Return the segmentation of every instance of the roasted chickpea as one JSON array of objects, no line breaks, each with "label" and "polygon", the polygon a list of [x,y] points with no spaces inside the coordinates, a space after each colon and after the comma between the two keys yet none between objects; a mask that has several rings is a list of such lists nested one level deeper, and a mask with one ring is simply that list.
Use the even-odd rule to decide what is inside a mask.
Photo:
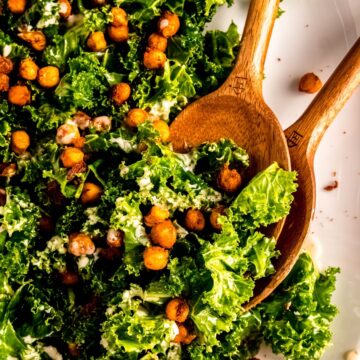
[{"label": "roasted chickpea", "polygon": [[74,147],[80,149],[84,148],[86,140],[85,137],[81,137],[74,139],[73,143]]},{"label": "roasted chickpea", "polygon": [[58,68],[54,66],[48,66],[41,68],[38,73],[38,77],[37,77],[39,85],[45,88],[50,88],[54,87],[59,84],[60,78],[60,73]]},{"label": "roasted chickpea", "polygon": [[0,188],[0,206],[4,206],[6,203],[7,197],[6,190],[4,188]]},{"label": "roasted chickpea", "polygon": [[126,117],[125,122],[128,126],[132,128],[136,128],[139,125],[144,122],[149,118],[149,114],[145,111],[141,109],[135,108],[136,109],[131,109],[128,113]]},{"label": "roasted chickpea", "polygon": [[128,20],[127,13],[121,8],[117,7],[113,7],[111,10],[111,15],[112,19],[111,24],[116,27],[124,26],[128,26]]},{"label": "roasted chickpea", "polygon": [[64,145],[68,145],[73,144],[76,139],[80,138],[80,134],[78,128],[75,124],[70,123],[66,123],[66,124],[61,125],[57,130],[56,140],[57,144]]},{"label": "roasted chickpea", "polygon": [[1,73],[0,74],[0,92],[6,92],[10,89],[9,88],[10,79],[8,75]]},{"label": "roasted chickpea", "polygon": [[41,233],[46,234],[50,234],[55,230],[55,226],[54,222],[50,217],[43,215],[40,220],[39,223],[39,229]]},{"label": "roasted chickpea", "polygon": [[153,123],[153,127],[158,131],[160,135],[160,139],[162,142],[166,142],[169,140],[170,136],[170,129],[168,125],[165,121],[161,120],[155,120]]},{"label": "roasted chickpea", "polygon": [[92,121],[92,127],[98,132],[106,132],[110,131],[112,122],[111,118],[107,116],[101,116],[94,118]]},{"label": "roasted chickpea", "polygon": [[175,298],[168,302],[165,312],[168,319],[180,323],[182,323],[186,321],[189,315],[190,310],[188,305],[185,300],[184,300],[180,298]]},{"label": "roasted chickpea", "polygon": [[72,9],[70,2],[67,0],[59,0],[60,8],[60,12],[59,10],[60,16],[64,19],[66,19],[71,15]]},{"label": "roasted chickpea", "polygon": [[151,49],[155,49],[160,51],[164,53],[167,47],[167,38],[159,34],[155,33],[154,33],[150,35],[148,39],[148,47]]},{"label": "roasted chickpea", "polygon": [[42,51],[45,49],[47,42],[45,35],[40,31],[25,31],[18,34],[18,36],[23,40],[29,43],[34,50],[38,51]]},{"label": "roasted chickpea", "polygon": [[156,224],[152,227],[150,235],[151,237],[152,242],[165,248],[169,249],[173,247],[176,241],[177,234],[176,229],[171,220],[166,220],[164,221]]},{"label": "roasted chickpea", "polygon": [[112,25],[107,28],[108,34],[111,40],[117,43],[120,43],[125,42],[128,40],[129,36],[129,28],[126,26],[119,26],[121,27],[112,26]]},{"label": "roasted chickpea", "polygon": [[95,246],[93,242],[89,236],[83,233],[74,233],[76,234],[71,234],[69,237],[68,252],[76,256],[92,255],[95,251]]},{"label": "roasted chickpea", "polygon": [[30,145],[30,138],[26,131],[20,130],[12,132],[12,136],[11,145],[12,151],[19,155],[24,153],[28,148]]},{"label": "roasted chickpea", "polygon": [[107,46],[106,40],[103,32],[99,31],[98,31],[91,33],[87,40],[87,45],[91,51],[96,52],[100,52],[105,50]]},{"label": "roasted chickpea", "polygon": [[14,163],[1,163],[0,166],[0,177],[8,177],[8,178],[12,177],[17,174],[16,173],[17,169],[17,165]]},{"label": "roasted chickpea", "polygon": [[120,230],[110,229],[108,231],[106,241],[107,239],[107,243],[110,247],[114,247],[117,248],[122,246],[123,244],[124,236],[124,232]]},{"label": "roasted chickpea", "polygon": [[100,200],[103,191],[101,187],[93,183],[89,182],[85,182],[82,192],[81,197],[81,201],[83,205],[93,204]]},{"label": "roasted chickpea", "polygon": [[12,104],[18,106],[25,106],[25,105],[30,103],[31,99],[31,93],[29,89],[25,86],[19,85],[18,85],[10,87],[8,93],[8,101]]},{"label": "roasted chickpea", "polygon": [[165,268],[166,268],[168,261],[169,255],[169,251],[161,247],[157,246],[151,246],[146,248],[143,254],[144,262],[145,267],[150,270],[161,270]]},{"label": "roasted chickpea", "polygon": [[186,327],[182,324],[177,324],[179,332],[173,340],[173,342],[178,343],[182,343],[184,340],[188,335],[188,331]]},{"label": "roasted chickpea", "polygon": [[131,94],[131,89],[129,85],[129,84],[123,82],[113,86],[112,89],[111,97],[113,101],[114,101],[116,105],[121,105],[126,102],[129,98]]},{"label": "roasted chickpea", "polygon": [[164,68],[167,58],[165,54],[161,51],[154,49],[147,49],[147,50],[144,54],[144,60],[143,58],[144,66],[148,69],[153,70],[160,69]]},{"label": "roasted chickpea", "polygon": [[240,189],[241,183],[242,181],[241,176],[237,170],[235,169],[230,169],[228,164],[225,164],[220,171],[217,178],[217,183],[219,188],[224,191],[228,193],[232,193],[236,192]]},{"label": "roasted chickpea", "polygon": [[218,218],[222,215],[223,215],[225,211],[225,207],[222,205],[221,205],[213,209],[212,210],[210,216],[210,223],[213,228],[218,231],[220,231],[222,227],[221,228],[221,224],[218,223]]},{"label": "roasted chickpea", "polygon": [[27,59],[22,60],[19,67],[19,74],[23,79],[28,80],[34,80],[36,79],[38,74],[39,68],[36,64],[31,58],[27,58]]},{"label": "roasted chickpea", "polygon": [[299,86],[299,91],[310,93],[315,93],[319,91],[322,87],[322,83],[320,79],[316,74],[312,73],[307,73],[300,79]]},{"label": "roasted chickpea", "polygon": [[60,157],[64,167],[66,168],[70,168],[79,163],[83,162],[84,157],[84,153],[79,149],[78,148],[68,147],[62,153]]},{"label": "roasted chickpea", "polygon": [[187,345],[191,344],[192,341],[196,339],[197,336],[194,334],[188,334],[182,341],[183,344]]},{"label": "roasted chickpea", "polygon": [[68,286],[72,286],[76,285],[79,281],[79,277],[78,273],[72,271],[66,270],[65,271],[59,272],[59,277],[62,284]]},{"label": "roasted chickpea", "polygon": [[77,111],[73,116],[73,120],[80,129],[83,130],[87,129],[90,125],[91,121],[91,117],[85,113],[81,111]]},{"label": "roasted chickpea", "polygon": [[26,0],[8,0],[7,2],[7,6],[11,13],[16,14],[21,14],[25,11],[27,2]]},{"label": "roasted chickpea", "polygon": [[144,217],[144,221],[147,226],[150,227],[162,222],[169,218],[170,214],[168,210],[156,205],[153,205],[148,214]]},{"label": "roasted chickpea", "polygon": [[13,69],[13,63],[10,59],[3,56],[0,56],[0,73],[4,74],[8,74],[7,75],[11,73]]},{"label": "roasted chickpea", "polygon": [[186,214],[185,217],[184,223],[186,228],[191,231],[195,231],[195,232],[204,230],[206,222],[205,218],[201,211],[199,210],[193,209],[189,209]]},{"label": "roasted chickpea", "polygon": [[165,11],[158,21],[158,32],[163,36],[167,38],[174,36],[178,31],[180,27],[180,21],[178,16],[168,11]]}]

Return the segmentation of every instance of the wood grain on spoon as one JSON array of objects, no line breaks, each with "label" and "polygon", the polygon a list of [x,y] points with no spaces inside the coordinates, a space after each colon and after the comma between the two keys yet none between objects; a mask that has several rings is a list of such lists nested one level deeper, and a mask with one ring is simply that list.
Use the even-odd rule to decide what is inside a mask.
[{"label": "wood grain on spoon", "polygon": [[[230,138],[249,152],[251,165],[249,171],[249,176],[252,176],[266,168],[275,161],[286,170],[290,169],[290,159],[285,136],[278,121],[273,113],[263,100],[262,91],[263,70],[266,54],[278,8],[279,0],[252,0],[250,5],[242,39],[241,48],[234,69],[224,84],[216,91],[198,100],[187,107],[180,113],[171,126],[171,141],[175,151],[184,152],[205,142],[213,142],[223,138]],[[269,231],[273,236],[277,237],[281,230],[284,221],[281,221]]]},{"label": "wood grain on spoon", "polygon": [[304,113],[296,122],[285,131],[290,152],[292,168],[298,172],[298,190],[295,194],[295,200],[290,213],[286,220],[285,225],[278,240],[277,246],[281,253],[275,264],[276,272],[272,278],[262,281],[257,284],[258,295],[253,298],[247,305],[247,309],[254,307],[269,295],[278,286],[291,270],[300,252],[314,214],[316,198],[316,191],[313,165],[314,155],[325,132],[351,95],[360,84],[360,38],[354,45]]}]

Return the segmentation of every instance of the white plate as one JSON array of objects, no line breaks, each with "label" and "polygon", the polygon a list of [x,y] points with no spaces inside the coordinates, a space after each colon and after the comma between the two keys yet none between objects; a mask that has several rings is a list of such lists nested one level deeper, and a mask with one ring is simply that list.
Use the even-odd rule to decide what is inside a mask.
[{"label": "white plate", "polygon": [[[360,161],[360,89],[358,89],[326,133],[319,147],[315,160],[315,169],[317,185],[317,207],[312,232],[319,245],[316,255],[320,269],[329,265],[341,267],[341,274],[338,278],[337,289],[333,299],[340,311],[333,325],[333,346],[327,350],[323,357],[324,360],[335,360],[342,359],[345,352],[351,349],[360,349]],[[266,101],[285,128],[298,118],[315,96],[298,92],[297,88],[299,77],[308,72],[314,72],[325,82],[360,34],[360,0],[284,0],[281,7],[286,11],[276,22],[267,58],[265,70],[264,95]],[[247,0],[237,0],[231,9],[221,8],[215,18],[211,27],[225,30],[232,19],[242,31],[248,5]],[[339,188],[328,193],[322,189],[334,180],[339,180]],[[265,351],[257,356],[261,359],[271,360],[281,359]]]}]

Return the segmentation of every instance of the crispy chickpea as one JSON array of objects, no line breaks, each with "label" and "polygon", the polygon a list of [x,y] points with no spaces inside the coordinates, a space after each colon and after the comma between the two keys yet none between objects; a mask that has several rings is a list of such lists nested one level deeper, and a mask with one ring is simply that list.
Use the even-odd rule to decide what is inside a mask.
[{"label": "crispy chickpea", "polygon": [[116,105],[121,105],[126,102],[129,98],[131,94],[131,89],[129,84],[122,82],[112,87],[112,93],[111,97],[113,101],[114,101]]},{"label": "crispy chickpea", "polygon": [[40,220],[39,223],[39,229],[42,234],[50,234],[55,230],[55,226],[54,222],[50,217],[43,215]]},{"label": "crispy chickpea", "polygon": [[24,153],[28,148],[30,145],[30,138],[28,134],[23,130],[13,131],[12,136],[11,145],[12,151],[19,155]]},{"label": "crispy chickpea", "polygon": [[29,43],[34,50],[38,51],[42,51],[45,49],[47,42],[45,35],[40,31],[25,31],[18,34],[18,36],[23,40]]},{"label": "crispy chickpea", "polygon": [[154,33],[150,35],[148,39],[148,47],[151,49],[155,49],[160,51],[164,53],[167,47],[167,38],[159,34],[155,33]]},{"label": "crispy chickpea", "polygon": [[99,31],[98,31],[91,33],[87,40],[87,45],[91,51],[96,52],[100,52],[105,50],[107,46],[106,40],[103,32]]},{"label": "crispy chickpea", "polygon": [[92,255],[95,251],[95,246],[93,242],[89,236],[83,233],[74,233],[76,234],[71,234],[69,237],[68,252],[76,256]]},{"label": "crispy chickpea", "polygon": [[17,165],[14,163],[4,163],[0,164],[0,177],[8,177],[8,178],[12,177],[17,174],[16,173],[17,169]]},{"label": "crispy chickpea", "polygon": [[200,210],[193,209],[189,209],[186,214],[185,217],[184,223],[186,228],[191,231],[200,231],[204,230],[206,222],[204,216]]},{"label": "crispy chickpea", "polygon": [[155,120],[153,123],[153,127],[158,131],[160,135],[160,139],[162,142],[166,142],[169,140],[170,136],[170,129],[168,125],[165,121],[161,120]]},{"label": "crispy chickpea", "polygon": [[145,111],[141,109],[135,108],[129,111],[126,117],[125,122],[129,127],[134,128],[136,127],[147,120],[149,118],[149,114]]},{"label": "crispy chickpea", "polygon": [[221,228],[221,224],[218,223],[218,218],[222,215],[223,215],[225,211],[225,207],[222,205],[221,205],[213,209],[212,210],[210,216],[210,223],[214,230],[220,231],[222,227]]},{"label": "crispy chickpea", "polygon": [[60,157],[64,167],[66,168],[70,168],[79,163],[83,161],[84,157],[84,153],[79,149],[78,148],[68,147],[62,153]]},{"label": "crispy chickpea", "polygon": [[83,130],[87,129],[90,125],[91,121],[91,117],[85,113],[81,111],[77,111],[73,116],[73,120],[80,129]]},{"label": "crispy chickpea", "polygon": [[143,58],[144,66],[148,69],[153,70],[160,69],[164,68],[167,58],[164,52],[154,49],[147,49],[147,50],[144,54],[144,60]]},{"label": "crispy chickpea", "polygon": [[4,74],[8,74],[7,75],[11,73],[13,69],[13,62],[9,58],[2,56],[0,56],[0,73]]},{"label": "crispy chickpea", "polygon": [[197,336],[194,334],[188,334],[182,341],[183,344],[187,345],[191,344],[192,341],[196,339]]},{"label": "crispy chickpea", "polygon": [[19,67],[19,74],[23,79],[28,80],[34,80],[36,79],[38,74],[39,68],[36,64],[31,58],[27,58],[27,59],[22,60]]},{"label": "crispy chickpea", "polygon": [[241,176],[237,170],[235,169],[230,169],[228,164],[225,164],[218,174],[217,181],[218,187],[222,190],[228,193],[232,193],[236,192],[240,189],[241,183],[242,181]]},{"label": "crispy chickpea", "polygon": [[177,234],[176,229],[171,220],[166,220],[164,221],[156,224],[152,227],[150,235],[151,237],[152,242],[165,248],[169,249],[173,247],[176,241]]},{"label": "crispy chickpea", "polygon": [[148,214],[144,217],[144,221],[147,226],[150,227],[162,222],[169,218],[170,214],[168,210],[156,205],[153,205]]},{"label": "crispy chickpea", "polygon": [[60,81],[60,73],[58,68],[54,66],[48,66],[44,67],[39,70],[37,79],[40,86],[41,86],[48,89],[57,86]]},{"label": "crispy chickpea", "polygon": [[66,270],[65,271],[59,272],[59,277],[62,284],[68,286],[72,286],[76,285],[79,281],[79,277],[78,273],[72,271]]},{"label": "crispy chickpea", "polygon": [[92,127],[98,132],[106,132],[110,131],[112,122],[111,118],[107,116],[101,116],[94,118],[92,121]]},{"label": "crispy chickpea", "polygon": [[143,254],[144,264],[147,269],[152,270],[160,270],[164,269],[167,265],[169,256],[169,251],[161,247],[157,246],[151,246],[146,248]]},{"label": "crispy chickpea", "polygon": [[127,13],[121,8],[117,7],[113,7],[111,10],[111,15],[112,19],[111,24],[116,27],[124,26],[128,26],[128,20]]},{"label": "crispy chickpea", "polygon": [[8,8],[12,14],[21,14],[25,11],[27,2],[26,0],[8,0],[7,3]]},{"label": "crispy chickpea", "polygon": [[319,91],[322,87],[322,83],[320,79],[316,74],[312,73],[307,73],[300,79],[299,86],[299,91],[310,93],[315,93]]},{"label": "crispy chickpea", "polygon": [[14,86],[10,87],[8,94],[8,101],[12,104],[18,106],[25,106],[25,105],[30,103],[31,99],[31,93],[29,89],[25,86],[19,85]]},{"label": "crispy chickpea", "polygon": [[108,34],[111,40],[117,43],[120,43],[125,42],[128,40],[129,36],[129,30],[128,26],[123,26],[117,27],[112,25],[107,27]]},{"label": "crispy chickpea", "polygon": [[180,21],[178,16],[168,11],[165,11],[158,21],[158,32],[163,36],[167,38],[174,36],[178,31],[180,27]]},{"label": "crispy chickpea", "polygon": [[0,74],[0,92],[6,92],[8,91],[10,86],[9,83],[10,83],[10,79],[8,75],[1,73]]},{"label": "crispy chickpea", "polygon": [[64,19],[66,19],[71,15],[72,9],[70,2],[67,0],[59,0],[60,10],[59,12],[61,17]]},{"label": "crispy chickpea", "polygon": [[84,148],[86,140],[85,137],[81,137],[74,139],[73,143],[74,147],[80,149]]},{"label": "crispy chickpea", "polygon": [[190,310],[188,305],[185,300],[184,300],[180,298],[175,298],[168,302],[165,312],[168,319],[174,321],[181,323],[185,322],[189,315]]},{"label": "crispy chickpea", "polygon": [[0,206],[4,206],[6,203],[7,197],[6,190],[4,188],[0,188]]},{"label": "crispy chickpea", "polygon": [[124,236],[124,232],[120,230],[110,229],[109,229],[107,234],[107,238],[106,238],[108,246],[117,248],[122,246],[123,244]]},{"label": "crispy chickpea", "polygon": [[57,130],[56,140],[57,144],[64,145],[68,145],[73,144],[76,139],[80,138],[80,134],[78,128],[75,124],[70,123],[66,123],[66,124],[61,125]]},{"label": "crispy chickpea", "polygon": [[85,182],[82,192],[81,197],[81,201],[83,205],[93,204],[100,200],[103,191],[101,187],[93,183],[89,182]]},{"label": "crispy chickpea", "polygon": [[173,342],[178,343],[182,343],[184,339],[188,336],[188,331],[186,327],[182,324],[177,324],[179,332],[173,340]]}]

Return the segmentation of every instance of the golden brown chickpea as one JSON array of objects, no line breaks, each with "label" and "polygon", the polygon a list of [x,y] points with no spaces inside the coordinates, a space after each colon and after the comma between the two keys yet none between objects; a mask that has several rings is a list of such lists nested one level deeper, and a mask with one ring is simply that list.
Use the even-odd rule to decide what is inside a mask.
[{"label": "golden brown chickpea", "polygon": [[184,300],[180,298],[175,298],[168,302],[168,303],[166,307],[166,315],[169,320],[175,321],[179,323],[182,323],[186,321],[189,315],[190,310],[188,305],[185,300]]},{"label": "golden brown chickpea", "polygon": [[169,249],[173,247],[176,242],[177,234],[176,229],[171,220],[166,220],[164,221],[156,224],[152,227],[150,235],[151,237],[152,242],[165,248]]},{"label": "golden brown chickpea", "polygon": [[19,85],[14,86],[10,87],[8,94],[8,101],[12,104],[18,106],[25,106],[25,105],[30,103],[31,99],[31,93],[29,89],[25,86]]},{"label": "golden brown chickpea", "polygon": [[149,118],[149,114],[145,111],[141,109],[135,108],[136,109],[131,109],[128,113],[126,117],[125,122],[128,126],[132,128],[136,128],[139,125],[144,122]]},{"label": "golden brown chickpea", "polygon": [[59,0],[60,8],[60,12],[59,10],[60,16],[64,19],[66,19],[71,15],[72,9],[70,2],[67,0]]},{"label": "golden brown chickpea", "polygon": [[144,60],[143,58],[144,66],[148,69],[153,70],[160,69],[164,68],[167,58],[165,54],[161,51],[154,49],[147,49],[147,50],[144,54]]},{"label": "golden brown chickpea", "polygon": [[182,324],[177,324],[179,332],[173,340],[173,342],[178,343],[182,343],[184,340],[188,335],[188,331],[186,327]]},{"label": "golden brown chickpea", "polygon": [[144,221],[146,225],[146,226],[151,227],[155,225],[164,221],[169,218],[170,214],[168,210],[156,205],[153,205],[148,214],[144,217]]},{"label": "golden brown chickpea", "polygon": [[165,52],[167,47],[167,38],[159,34],[155,33],[154,33],[150,35],[148,39],[148,46],[150,49],[154,49],[158,50],[162,52]]},{"label": "golden brown chickpea", "polygon": [[112,93],[111,97],[113,101],[114,101],[116,105],[121,105],[126,102],[129,98],[131,94],[131,89],[129,84],[122,82],[112,87]]},{"label": "golden brown chickpea", "polygon": [[39,51],[43,51],[45,48],[47,43],[45,35],[40,31],[24,31],[18,34],[18,36],[23,40],[29,43],[34,50]]},{"label": "golden brown chickpea", "polygon": [[108,246],[118,248],[122,246],[123,244],[124,236],[124,232],[120,230],[110,229],[109,229],[107,234],[107,238],[106,238]]},{"label": "golden brown chickpea", "polygon": [[23,79],[32,81],[36,79],[38,74],[39,68],[36,64],[31,58],[27,58],[27,59],[22,60],[19,67],[19,74]]},{"label": "golden brown chickpea", "polygon": [[76,285],[79,281],[79,277],[78,273],[72,271],[66,270],[65,271],[59,272],[59,277],[62,284],[68,286],[72,286]]},{"label": "golden brown chickpea", "polygon": [[8,74],[7,75],[11,73],[13,69],[13,63],[11,60],[11,59],[1,56],[0,57],[0,73],[4,74]]},{"label": "golden brown chickpea", "polygon": [[153,127],[158,131],[160,135],[160,139],[162,142],[166,142],[169,140],[170,136],[170,129],[168,125],[165,121],[161,120],[155,120],[153,123]]},{"label": "golden brown chickpea", "polygon": [[85,113],[81,111],[77,111],[73,116],[73,120],[80,129],[83,130],[87,129],[90,125],[91,121],[91,117]]},{"label": "golden brown chickpea", "polygon": [[199,210],[193,209],[189,209],[186,214],[185,217],[184,223],[186,228],[191,231],[195,231],[195,232],[204,230],[206,222],[205,218],[201,211]]},{"label": "golden brown chickpea", "polygon": [[74,147],[80,149],[84,148],[86,140],[85,137],[81,137],[74,139],[73,143]]},{"label": "golden brown chickpea", "polygon": [[228,193],[232,193],[236,192],[240,189],[241,183],[242,181],[241,176],[237,170],[235,169],[230,169],[228,164],[225,164],[220,171],[217,178],[217,183],[219,188],[224,191]]},{"label": "golden brown chickpea", "polygon": [[91,51],[96,52],[100,52],[105,50],[107,46],[106,40],[103,32],[99,31],[98,31],[91,33],[87,40],[87,45]]},{"label": "golden brown chickpea", "polygon": [[21,14],[25,11],[27,2],[26,0],[8,0],[7,3],[8,9],[14,14]]},{"label": "golden brown chickpea", "polygon": [[192,341],[196,339],[197,336],[194,334],[188,334],[182,341],[183,344],[187,345],[191,344]]},{"label": "golden brown chickpea", "polygon": [[78,128],[75,124],[70,123],[66,123],[66,124],[61,125],[57,130],[56,140],[57,144],[64,145],[68,145],[73,144],[75,140],[80,138],[80,134]]},{"label": "golden brown chickpea", "polygon": [[17,174],[16,173],[17,169],[17,165],[14,163],[1,163],[0,166],[0,177],[8,177],[8,178],[12,177]]},{"label": "golden brown chickpea", "polygon": [[39,223],[39,229],[41,233],[46,234],[51,234],[55,229],[55,225],[53,220],[49,217],[45,215],[43,215],[40,220]]},{"label": "golden brown chickpea", "polygon": [[93,242],[89,236],[83,233],[74,233],[76,234],[71,234],[69,237],[68,252],[76,256],[92,255],[95,251],[95,246]]},{"label": "golden brown chickpea", "polygon": [[9,88],[10,79],[8,75],[1,73],[0,74],[0,92],[6,92],[10,89]]},{"label": "golden brown chickpea", "polygon": [[48,89],[57,86],[60,81],[60,73],[58,68],[54,66],[47,66],[42,68],[41,68],[38,73],[38,77],[37,77],[39,85],[43,87]]},{"label": "golden brown chickpea", "polygon": [[168,261],[169,255],[169,251],[161,247],[157,246],[151,246],[146,248],[143,254],[144,262],[145,267],[150,270],[161,270],[165,268],[166,268]]},{"label": "golden brown chickpea", "polygon": [[62,153],[60,157],[60,159],[62,162],[64,167],[66,168],[70,168],[79,163],[83,162],[84,157],[84,153],[79,149],[78,148],[68,147]]},{"label": "golden brown chickpea", "polygon": [[82,204],[85,205],[93,204],[100,200],[103,191],[101,187],[93,183],[89,182],[85,182],[80,199]]},{"label": "golden brown chickpea", "polygon": [[125,42],[128,40],[129,36],[129,29],[127,26],[123,26],[117,27],[111,25],[107,27],[108,34],[111,40],[117,43],[120,43]]},{"label": "golden brown chickpea", "polygon": [[300,79],[299,86],[299,91],[300,91],[308,93],[315,93],[319,91],[322,87],[322,83],[320,79],[316,74],[312,73],[307,73]]},{"label": "golden brown chickpea", "polygon": [[221,205],[213,209],[212,210],[210,216],[210,223],[213,228],[218,231],[220,231],[222,227],[221,226],[218,222],[218,218],[222,215],[223,215],[225,211],[225,207],[222,205]]},{"label": "golden brown chickpea", "polygon": [[13,131],[12,136],[11,145],[12,151],[19,155],[24,153],[28,148],[30,145],[30,138],[28,134],[24,131],[23,130]]},{"label": "golden brown chickpea", "polygon": [[112,19],[111,24],[116,27],[124,26],[128,26],[128,20],[127,13],[121,8],[117,7],[113,7],[111,10],[111,15]]},{"label": "golden brown chickpea", "polygon": [[178,16],[168,11],[165,11],[158,21],[158,32],[163,36],[167,38],[174,36],[178,31],[180,27],[180,21]]}]

